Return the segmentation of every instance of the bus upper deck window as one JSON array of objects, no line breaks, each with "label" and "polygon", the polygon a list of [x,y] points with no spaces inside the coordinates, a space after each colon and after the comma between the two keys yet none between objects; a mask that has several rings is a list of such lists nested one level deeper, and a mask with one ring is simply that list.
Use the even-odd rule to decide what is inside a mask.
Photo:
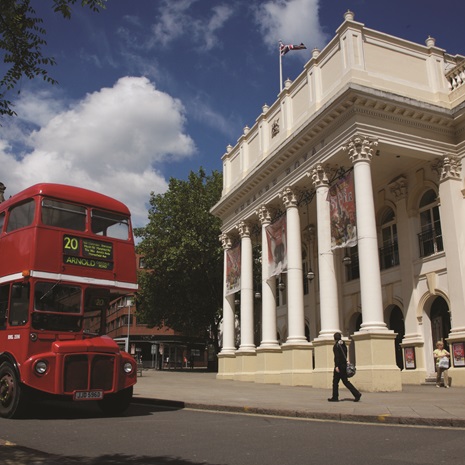
[{"label": "bus upper deck window", "polygon": [[43,199],[42,204],[41,217],[43,225],[53,226],[66,229],[78,231],[85,231],[86,225],[86,208],[84,207],[64,202],[50,199]]},{"label": "bus upper deck window", "polygon": [[9,214],[7,227],[6,231],[9,232],[31,225],[33,223],[35,210],[35,203],[33,199],[31,199],[21,204],[12,207]]},{"label": "bus upper deck window", "polygon": [[94,234],[120,239],[128,240],[129,236],[129,218],[125,216],[109,212],[93,209],[91,217],[91,229]]},{"label": "bus upper deck window", "polygon": [[5,212],[1,212],[3,213],[0,213],[0,234],[3,230],[3,227],[5,219]]}]

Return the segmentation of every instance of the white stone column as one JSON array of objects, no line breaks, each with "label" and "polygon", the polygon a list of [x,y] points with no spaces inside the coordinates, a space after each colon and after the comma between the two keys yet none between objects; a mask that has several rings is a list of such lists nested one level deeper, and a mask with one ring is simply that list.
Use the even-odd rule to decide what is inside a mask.
[{"label": "white stone column", "polygon": [[232,354],[236,351],[235,342],[235,294],[226,295],[227,260],[227,255],[228,251],[231,247],[231,241],[227,235],[223,234],[221,238],[224,251],[224,270],[223,277],[224,275],[223,294],[223,326],[222,330],[223,336],[223,341],[221,353],[225,354],[227,353]]},{"label": "white stone column", "polygon": [[241,337],[239,351],[255,351],[254,338],[254,326],[253,309],[254,305],[253,274],[253,267],[252,244],[249,225],[245,222],[241,222],[238,227],[241,240],[241,288],[240,311],[240,330]]},{"label": "white stone column", "polygon": [[217,379],[234,379],[234,375],[236,371],[235,350],[236,352],[235,341],[235,302],[234,304],[235,294],[226,295],[227,261],[227,253],[231,246],[231,239],[225,234],[220,235],[224,251],[224,268],[223,275],[224,279],[223,288],[223,311],[222,334],[222,349],[218,356],[218,370]]},{"label": "white stone column", "polygon": [[395,353],[395,333],[389,330],[383,320],[383,309],[376,223],[370,163],[375,142],[362,135],[355,135],[344,149],[349,151],[350,157],[354,165],[355,191],[357,214],[357,231],[360,273],[360,285],[363,322],[360,331],[351,336],[354,340],[357,364],[357,372],[356,379],[357,387],[363,391],[402,391],[401,376],[400,371],[396,364]]},{"label": "white stone column", "polygon": [[263,206],[259,209],[258,214],[262,228],[262,251],[261,255],[262,263],[262,286],[261,290],[262,298],[262,338],[260,348],[268,348],[279,349],[279,344],[277,340],[276,306],[275,287],[276,277],[268,278],[268,243],[267,239],[266,228],[271,222],[270,214],[267,207]]},{"label": "white stone column", "polygon": [[262,303],[262,337],[260,346],[256,350],[256,365],[255,382],[260,383],[270,383],[277,384],[281,383],[282,355],[281,348],[277,339],[277,315],[275,289],[276,285],[276,277],[272,277],[268,278],[268,243],[266,231],[266,227],[270,224],[271,220],[270,213],[266,206],[262,206],[257,212],[259,218],[262,226],[262,271],[261,289]]},{"label": "white stone column", "polygon": [[358,250],[359,260],[362,314],[363,322],[361,326],[361,331],[388,331],[383,318],[383,309],[380,271],[373,191],[370,165],[372,157],[373,147],[378,143],[364,136],[355,135],[343,149],[348,150],[350,158],[354,166],[354,178],[356,203]]},{"label": "white stone column", "polygon": [[300,220],[296,193],[289,187],[282,192],[281,197],[286,208],[287,228],[287,252],[288,266],[287,279],[288,335],[286,344],[298,344],[307,342],[305,335],[305,325],[303,291],[303,281],[302,258]]},{"label": "white stone column", "polygon": [[465,253],[464,240],[465,216],[464,199],[462,190],[463,186],[461,178],[461,160],[457,157],[450,155],[444,157],[440,179],[439,191],[441,227],[447,263],[447,272],[449,288],[450,307],[452,328],[450,334],[459,333],[465,337],[465,288],[463,284],[465,277]]},{"label": "white stone column", "polygon": [[[446,155],[443,160],[439,188],[441,227],[447,264],[447,273],[451,319],[451,331],[447,341],[453,354],[453,344],[465,342],[465,289],[463,284],[465,277],[465,247],[464,242],[465,220],[465,207],[462,187],[461,172],[462,168],[460,158],[452,155]],[[465,386],[465,375],[463,368],[454,366],[453,361],[449,371],[455,386]]]},{"label": "white stone column", "polygon": [[327,176],[322,166],[318,165],[312,172],[313,183],[316,189],[317,223],[318,245],[318,271],[320,299],[320,311],[321,327],[319,338],[329,339],[333,340],[334,333],[340,331],[337,282],[334,261],[334,256],[331,246],[330,204],[327,199],[329,184]]}]

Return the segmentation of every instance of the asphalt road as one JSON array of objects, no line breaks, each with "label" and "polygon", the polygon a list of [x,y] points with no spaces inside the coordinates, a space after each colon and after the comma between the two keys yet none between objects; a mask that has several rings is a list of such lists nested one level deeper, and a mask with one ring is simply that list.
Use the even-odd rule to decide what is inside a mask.
[{"label": "asphalt road", "polygon": [[464,429],[389,426],[293,419],[189,410],[162,409],[151,406],[133,405],[123,418],[104,418],[97,408],[87,404],[85,408],[77,409],[75,404],[47,403],[37,407],[29,418],[18,420],[0,419],[0,463],[10,465],[66,465],[79,463],[83,465],[115,465],[120,464],[143,465],[286,465],[309,464],[379,465],[434,464],[463,465],[465,456]]}]

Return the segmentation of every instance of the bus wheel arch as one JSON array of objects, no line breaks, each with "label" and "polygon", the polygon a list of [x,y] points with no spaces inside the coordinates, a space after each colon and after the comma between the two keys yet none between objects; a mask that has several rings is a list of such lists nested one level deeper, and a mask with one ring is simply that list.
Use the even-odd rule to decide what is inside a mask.
[{"label": "bus wheel arch", "polygon": [[12,418],[20,416],[24,408],[25,402],[25,391],[26,387],[21,384],[19,375],[13,363],[9,360],[3,360],[0,364],[0,416],[6,418]]}]

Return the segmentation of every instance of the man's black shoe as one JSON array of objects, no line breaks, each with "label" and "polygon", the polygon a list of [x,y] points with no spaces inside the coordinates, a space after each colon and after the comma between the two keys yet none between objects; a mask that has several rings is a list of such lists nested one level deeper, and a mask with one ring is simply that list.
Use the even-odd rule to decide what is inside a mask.
[{"label": "man's black shoe", "polygon": [[328,402],[337,402],[340,400],[333,398],[328,398]]},{"label": "man's black shoe", "polygon": [[359,402],[360,399],[362,395],[360,392],[359,394],[355,396],[354,402]]}]

